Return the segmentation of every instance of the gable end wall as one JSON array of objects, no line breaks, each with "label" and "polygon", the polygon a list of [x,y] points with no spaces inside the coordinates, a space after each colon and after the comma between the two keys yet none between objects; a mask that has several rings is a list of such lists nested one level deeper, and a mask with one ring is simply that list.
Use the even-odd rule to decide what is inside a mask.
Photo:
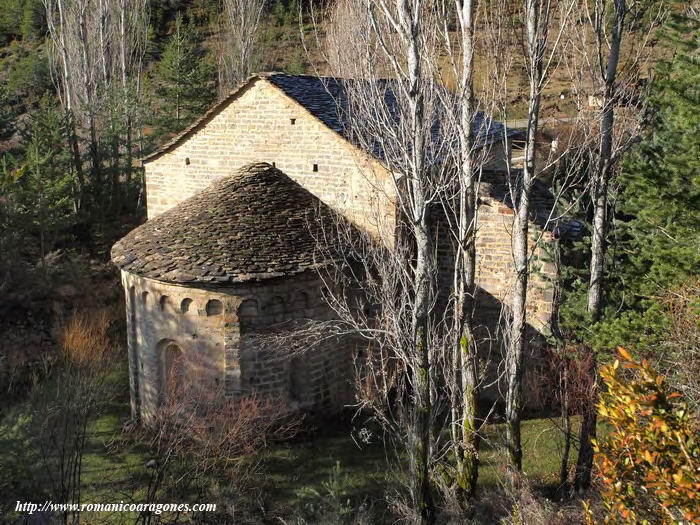
[{"label": "gable end wall", "polygon": [[[393,228],[393,209],[385,195],[391,193],[387,172],[375,161],[362,156],[357,149],[320,122],[303,107],[285,95],[264,79],[258,79],[242,89],[238,96],[210,120],[180,144],[145,164],[148,218],[153,218],[203,189],[216,179],[234,172],[241,167],[251,162],[269,162],[310,191],[320,199],[368,231],[377,230],[377,216],[388,222],[383,227]],[[382,198],[377,198],[375,187],[380,187]],[[366,173],[373,179],[371,184]]]}]

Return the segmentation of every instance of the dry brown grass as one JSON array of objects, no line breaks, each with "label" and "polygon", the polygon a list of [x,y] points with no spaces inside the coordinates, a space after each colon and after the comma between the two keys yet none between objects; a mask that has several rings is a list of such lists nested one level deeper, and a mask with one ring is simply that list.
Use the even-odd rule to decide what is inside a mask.
[{"label": "dry brown grass", "polygon": [[60,348],[65,359],[71,364],[82,366],[104,362],[113,347],[108,334],[109,328],[114,318],[113,308],[104,308],[93,313],[86,310],[73,313],[61,330],[59,338]]},{"label": "dry brown grass", "polygon": [[665,341],[648,358],[663,373],[667,376],[672,386],[682,392],[696,412],[700,412],[700,279],[692,279],[675,289],[668,291],[661,300],[669,319],[669,328]]}]

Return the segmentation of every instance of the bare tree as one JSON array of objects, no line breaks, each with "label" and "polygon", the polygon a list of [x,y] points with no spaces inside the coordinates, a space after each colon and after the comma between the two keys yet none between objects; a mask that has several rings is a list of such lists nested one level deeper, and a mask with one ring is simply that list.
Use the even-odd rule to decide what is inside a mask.
[{"label": "bare tree", "polygon": [[550,5],[546,0],[524,0],[525,27],[525,59],[529,84],[527,126],[525,142],[525,159],[523,171],[518,174],[514,183],[514,197],[515,210],[513,224],[513,254],[516,276],[512,299],[512,316],[506,360],[506,376],[507,382],[506,405],[507,443],[512,467],[518,471],[522,469],[522,456],[520,419],[523,406],[522,389],[524,358],[527,349],[526,328],[526,308],[529,267],[528,260],[528,253],[530,206],[530,195],[535,176],[535,153],[541,95],[545,80],[545,54],[549,32]]},{"label": "bare tree", "polygon": [[[609,202],[610,184],[621,156],[636,140],[641,130],[641,118],[644,102],[644,87],[641,76],[649,57],[648,39],[663,15],[663,11],[623,0],[589,0],[580,5],[579,18],[584,22],[576,27],[573,73],[579,92],[588,93],[587,100],[580,101],[581,105],[588,104],[589,110],[584,109],[581,121],[589,131],[584,141],[590,160],[590,192],[593,209],[590,275],[587,297],[587,310],[591,321],[595,323],[600,319],[604,302],[604,264],[610,215],[611,211]],[[575,488],[579,491],[589,487],[593,458],[591,439],[595,437],[596,418],[595,395],[583,408],[580,445],[575,478]],[[637,44],[624,54],[622,44],[626,36],[639,39]],[[649,21],[634,29],[631,22],[646,12]],[[587,361],[591,364],[589,374],[593,380],[597,373],[597,361],[594,356]]]},{"label": "bare tree", "polygon": [[258,29],[265,4],[265,0],[222,0],[223,11],[219,21],[220,25],[220,37],[218,55],[219,95],[223,96],[249,76],[254,68],[254,49],[258,36]]},{"label": "bare tree", "polygon": [[[369,161],[367,178],[381,199],[395,205],[394,229],[380,213],[376,218],[378,236],[360,240],[346,235],[346,245],[354,246],[343,259],[360,262],[341,292],[331,295],[329,301],[347,331],[368,339],[368,350],[362,371],[361,406],[371,409],[408,454],[411,505],[420,521],[429,522],[434,518],[430,473],[432,463],[440,453],[439,434],[434,428],[441,399],[437,392],[438,337],[433,317],[436,300],[436,268],[434,239],[431,234],[431,206],[436,206],[445,182],[448,139],[436,131],[444,115],[444,98],[439,95],[444,88],[436,78],[435,69],[438,47],[435,3],[421,0],[405,2],[346,0],[336,4],[329,33],[328,62],[334,74],[344,77],[341,109],[346,120],[346,131],[360,148],[373,153],[388,171],[388,184],[384,185],[380,167],[374,171]],[[347,292],[360,282],[361,294]],[[357,308],[358,294],[367,307]]]},{"label": "bare tree", "polygon": [[118,71],[121,89],[121,95],[120,99],[124,121],[124,131],[125,135],[124,146],[125,159],[124,160],[127,182],[131,181],[134,155],[138,155],[138,149],[134,145],[134,126],[140,134],[140,125],[139,103],[141,92],[141,81],[143,70],[143,61],[148,35],[149,16],[147,0],[112,0],[113,7],[116,11],[114,16],[117,20],[116,43],[118,54]]},{"label": "bare tree", "polygon": [[78,124],[75,116],[76,96],[71,82],[59,80],[69,78],[71,65],[68,49],[68,39],[64,29],[67,22],[67,16],[65,2],[61,0],[46,0],[44,4],[46,11],[46,17],[50,41],[53,51],[49,53],[51,68],[58,86],[59,99],[65,112],[69,139],[78,186],[78,194],[75,200],[76,211],[81,207],[85,189],[85,180],[82,167],[82,162],[78,136]]},{"label": "bare tree", "polygon": [[[127,139],[126,144],[127,170],[131,170],[132,154],[132,121],[133,109],[137,102],[133,94],[138,93],[148,20],[146,0],[43,0],[47,15],[52,71],[59,90],[61,102],[67,117],[71,145],[81,198],[86,187],[80,144],[84,139],[90,162],[91,182],[104,199],[102,156],[100,142],[105,128],[115,125],[102,115],[115,85],[120,85],[122,94],[117,98],[123,109]],[[119,146],[117,142],[113,156],[117,158]],[[137,86],[137,90],[129,89],[133,85]]]},{"label": "bare tree", "polygon": [[[450,122],[456,130],[455,153],[455,180],[441,200],[449,226],[448,231],[454,242],[454,262],[452,300],[446,311],[446,330],[450,347],[445,369],[445,383],[450,395],[452,447],[455,465],[455,481],[458,493],[458,500],[463,508],[475,492],[478,473],[478,455],[479,439],[477,419],[479,392],[479,356],[474,335],[472,314],[475,296],[477,202],[479,173],[484,159],[485,148],[479,148],[475,139],[474,130],[477,114],[477,103],[474,96],[475,8],[473,0],[458,0],[453,7],[452,2],[441,2],[440,9],[443,23],[442,33],[454,76],[457,80],[457,90],[445,104],[456,109],[454,121]],[[455,17],[458,24],[457,46],[453,45],[449,24]]]},{"label": "bare tree", "polygon": [[523,406],[523,384],[524,360],[528,345],[526,333],[527,323],[527,295],[531,256],[529,232],[529,223],[531,219],[531,192],[536,176],[536,155],[541,96],[548,80],[549,73],[556,58],[557,51],[574,6],[574,2],[558,2],[558,16],[559,29],[550,41],[550,32],[554,10],[550,0],[525,0],[523,4],[524,24],[524,40],[522,48],[528,83],[528,95],[527,126],[525,136],[525,156],[523,169],[511,173],[511,199],[514,204],[512,239],[515,280],[510,307],[511,314],[505,370],[507,383],[506,400],[506,421],[507,443],[512,467],[519,472],[522,468],[521,417]]},{"label": "bare tree", "polygon": [[[181,355],[172,364],[172,373],[166,380],[160,406],[144,426],[138,430],[135,438],[148,447],[151,457],[147,464],[148,474],[144,503],[157,503],[187,491],[200,494],[209,488],[213,479],[225,479],[238,491],[244,490],[253,474],[258,471],[260,456],[256,454],[271,440],[292,439],[299,429],[299,418],[292,416],[283,404],[272,398],[253,395],[238,399],[227,398],[221,388],[213,389],[206,381],[188,378],[187,367],[197,368],[198,361],[187,363]],[[161,523],[163,517],[147,509],[139,514],[135,523]],[[221,511],[230,513],[235,512],[229,508]],[[173,522],[178,522],[176,515]]]}]

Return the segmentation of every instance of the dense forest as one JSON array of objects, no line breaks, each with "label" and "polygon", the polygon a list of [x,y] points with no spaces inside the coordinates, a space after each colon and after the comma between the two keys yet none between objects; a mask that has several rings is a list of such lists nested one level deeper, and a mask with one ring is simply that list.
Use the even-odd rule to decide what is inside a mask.
[{"label": "dense forest", "polygon": [[[2,40],[2,125],[4,176],[8,183],[20,178],[18,167],[26,166],[34,143],[35,176],[51,182],[51,218],[39,219],[35,231],[49,243],[45,248],[50,252],[58,232],[65,233],[69,225],[90,228],[95,221],[90,215],[108,210],[112,213],[135,213],[143,204],[138,159],[181,130],[231,87],[240,76],[227,78],[225,72],[227,65],[221,46],[226,44],[227,28],[221,26],[219,2],[127,2],[122,6],[129,20],[118,20],[115,6],[105,6],[102,21],[88,20],[85,34],[72,34],[74,50],[66,55],[69,77],[59,77],[55,42],[51,37],[64,29],[47,24],[47,9],[58,10],[59,4],[17,1],[2,5],[0,36]],[[291,73],[302,73],[307,64],[300,46],[298,23],[298,4],[278,2],[261,12],[250,33],[255,40],[255,53],[249,57],[248,71],[282,69]],[[103,34],[106,24],[129,24],[128,30],[117,35],[115,27],[97,46],[97,33]],[[90,7],[70,4],[64,8],[66,18],[85,16],[77,11]],[[38,167],[50,151],[52,156],[52,174]],[[74,172],[66,180],[68,166]],[[67,131],[74,137],[66,141]]]},{"label": "dense forest", "polygon": [[[259,0],[0,0],[0,471],[0,523],[35,523],[16,502],[217,502],[217,512],[45,512],[36,523],[413,523],[694,523],[700,520],[700,43],[700,6],[686,1],[529,0],[396,2]],[[175,136],[254,72],[275,70],[290,73],[364,78],[391,77],[405,86],[398,103],[411,119],[382,121],[384,95],[366,88],[356,94],[357,141],[374,141],[373,130],[385,129],[413,139],[439,119],[455,135],[441,146],[459,168],[454,176],[463,205],[454,207],[454,236],[459,255],[447,334],[427,336],[434,287],[427,208],[441,198],[425,139],[393,146],[396,159],[412,158],[411,169],[387,155],[384,161],[406,180],[428,182],[404,186],[406,227],[415,241],[399,261],[408,270],[391,292],[406,303],[383,322],[412,334],[410,349],[394,350],[411,385],[332,420],[265,418],[256,404],[243,405],[233,421],[216,412],[208,433],[195,423],[143,428],[130,419],[126,369],[124,301],[117,271],[109,261],[113,243],[147,218],[142,158]],[[521,163],[508,169],[515,275],[512,306],[504,310],[504,358],[496,367],[506,388],[494,403],[483,397],[489,365],[469,350],[476,327],[469,314],[477,256],[474,246],[480,168],[471,126],[477,112],[513,125],[507,140]],[[528,279],[544,263],[555,265],[554,321],[535,371],[526,370],[530,342],[526,336]],[[533,257],[530,201],[538,184],[549,187],[550,216],[574,226],[579,235],[558,235],[544,261]],[[457,119],[438,110],[445,92]],[[523,401],[524,389],[536,402]]]}]

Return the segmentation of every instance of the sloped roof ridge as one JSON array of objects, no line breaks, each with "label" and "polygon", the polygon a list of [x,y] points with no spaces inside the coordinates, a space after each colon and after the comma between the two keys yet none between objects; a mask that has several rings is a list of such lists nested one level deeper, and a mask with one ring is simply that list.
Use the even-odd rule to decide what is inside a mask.
[{"label": "sloped roof ridge", "polygon": [[[207,123],[224,108],[247,86],[256,80],[264,79],[290,99],[307,111],[329,129],[339,134],[342,139],[352,143],[348,136],[342,108],[344,83],[353,79],[329,76],[322,77],[311,75],[292,75],[282,72],[270,71],[257,73],[249,77],[230,92],[187,128],[150,154],[141,159],[142,163],[146,163],[171,150]],[[507,129],[501,124],[493,120],[487,130],[483,129],[484,116],[480,114],[474,123],[478,135],[486,134],[482,138],[484,145],[497,139]],[[376,151],[367,151],[367,153],[382,161],[382,155]],[[378,79],[382,82],[391,82],[393,79]]]},{"label": "sloped roof ridge", "polygon": [[[232,89],[220,100],[215,103],[190,125],[152,152],[139,160],[143,163],[148,162],[172,149],[209,121],[217,113],[226,106],[248,85],[254,80],[263,79],[268,79],[276,75],[281,75],[289,77],[307,78],[312,79],[337,80],[335,77],[319,77],[312,75],[300,74],[302,75],[292,75],[278,71],[268,71],[264,72],[258,72],[251,75]],[[296,99],[295,102],[299,103]]]}]

